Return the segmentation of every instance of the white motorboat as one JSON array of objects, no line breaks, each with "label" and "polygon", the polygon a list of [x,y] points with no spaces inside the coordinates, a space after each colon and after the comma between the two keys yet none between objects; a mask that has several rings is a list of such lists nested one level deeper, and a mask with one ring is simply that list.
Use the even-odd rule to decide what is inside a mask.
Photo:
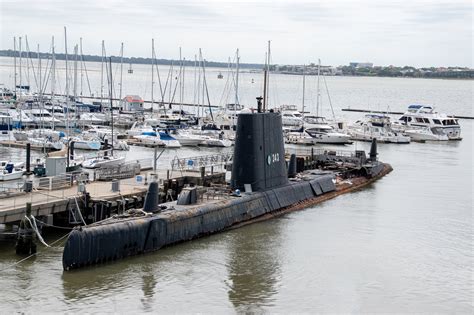
[{"label": "white motorboat", "polygon": [[105,156],[98,156],[93,158],[85,160],[82,164],[82,167],[85,168],[90,169],[107,167],[121,164],[125,161],[125,157]]},{"label": "white motorboat", "polygon": [[93,150],[97,151],[101,149],[101,141],[98,139],[82,139],[78,137],[74,137],[69,140],[74,142],[74,147],[75,149],[88,150]]},{"label": "white motorboat", "polygon": [[26,162],[20,162],[12,163],[14,162],[3,160],[5,161],[0,161],[0,170],[2,170],[6,168],[8,164],[13,164],[14,169],[20,169],[24,167],[25,163]]},{"label": "white motorboat", "polygon": [[34,108],[34,109],[25,110],[25,112],[33,121],[35,123],[39,126],[45,125],[46,126],[52,126],[56,125],[62,121],[53,117],[51,113],[45,109]]},{"label": "white motorboat", "polygon": [[335,131],[333,127],[328,124],[324,117],[312,116],[304,116],[305,124],[305,129],[307,133],[316,139],[316,143],[329,144],[351,144],[350,136],[346,134],[339,132]]},{"label": "white motorboat", "polygon": [[437,132],[442,132],[447,136],[449,140],[461,140],[461,126],[460,126],[457,118],[435,111],[434,107],[426,105],[410,105],[405,113],[400,117],[398,121],[393,127],[399,131],[404,131],[408,129],[413,129],[413,127],[424,127],[437,128]]},{"label": "white motorboat", "polygon": [[163,146],[165,145],[163,141],[161,140],[159,136],[155,135],[136,135],[132,137],[138,140],[142,143],[150,145],[159,146]]},{"label": "white motorboat", "polygon": [[412,141],[448,141],[449,137],[445,134],[443,130],[435,127],[429,128],[431,127],[422,127],[418,128],[413,128],[407,129],[402,133],[405,135],[410,137]]},{"label": "white motorboat", "polygon": [[170,148],[180,148],[181,146],[180,142],[177,139],[170,135],[166,132],[159,132],[159,136],[160,140],[164,142],[165,147]]},{"label": "white motorboat", "polygon": [[49,150],[61,150],[64,148],[64,144],[60,141],[53,141],[47,138],[28,138],[28,142],[29,142],[33,145],[42,147]]},{"label": "white motorboat", "polygon": [[99,117],[94,113],[81,113],[78,121],[82,126],[82,124],[93,125],[100,125],[104,124],[105,121],[100,117]]},{"label": "white motorboat", "polygon": [[404,135],[396,132],[391,129],[390,117],[386,116],[369,114],[365,116],[366,120],[360,120],[356,121],[353,125],[349,127],[349,132],[351,139],[355,140],[364,141],[371,141],[375,138],[378,142],[391,143],[398,143],[402,144],[406,143],[410,143],[410,137]]},{"label": "white motorboat", "polygon": [[17,166],[13,165],[15,164],[11,162],[6,162],[4,166],[2,160],[2,166],[0,169],[0,181],[5,181],[18,179],[22,178],[23,175],[25,171],[23,167],[22,163],[17,163]]},{"label": "white motorboat", "polygon": [[126,134],[129,136],[133,136],[144,135],[151,136],[149,135],[157,136],[157,135],[154,129],[146,122],[140,122],[138,121],[133,123],[132,127],[128,130],[127,129]]},{"label": "white motorboat", "polygon": [[232,141],[228,139],[221,138],[217,138],[206,136],[205,135],[205,139],[202,145],[204,145],[210,147],[228,147],[232,146]]},{"label": "white motorboat", "polygon": [[198,146],[203,144],[204,140],[206,140],[206,137],[201,136],[197,134],[193,134],[188,132],[182,131],[178,131],[174,133],[173,132],[173,137],[183,146]]},{"label": "white motorboat", "polygon": [[7,171],[5,168],[4,170],[0,170],[0,181],[5,181],[14,180],[22,178],[23,174],[24,174],[24,170],[15,170]]},{"label": "white motorboat", "polygon": [[284,135],[285,143],[301,145],[313,145],[317,143],[315,138],[308,134],[305,130],[300,130],[302,131],[290,131],[285,133]]},{"label": "white motorboat", "polygon": [[221,130],[216,126],[212,124],[201,126],[201,129],[188,129],[188,132],[192,135],[202,137],[203,141],[200,145],[212,147],[228,147],[232,146],[233,142],[225,136],[225,131]]},{"label": "white motorboat", "polygon": [[283,126],[302,126],[304,122],[303,120],[303,116],[297,109],[296,105],[282,105],[280,109],[281,114],[282,118],[282,122]]}]

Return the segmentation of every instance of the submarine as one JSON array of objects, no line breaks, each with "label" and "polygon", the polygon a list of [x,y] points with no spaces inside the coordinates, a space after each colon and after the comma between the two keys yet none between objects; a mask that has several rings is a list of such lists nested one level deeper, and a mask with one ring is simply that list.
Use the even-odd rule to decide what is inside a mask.
[{"label": "submarine", "polygon": [[[208,199],[202,198],[203,187],[191,186],[183,188],[176,201],[158,204],[159,186],[157,181],[150,183],[143,209],[133,209],[126,212],[86,226],[75,227],[69,235],[64,248],[62,262],[65,271],[113,261],[158,250],[163,247],[259,221],[269,219],[288,212],[301,209],[344,193],[362,188],[393,170],[389,164],[380,162],[377,158],[376,141],[372,143],[369,157],[363,151],[357,155],[361,162],[356,173],[352,172],[350,184],[340,178],[340,170],[326,171],[315,169],[297,172],[296,155],[291,155],[287,166],[285,155],[281,116],[278,112],[263,110],[260,97],[257,111],[239,114],[237,120],[236,137],[230,183],[223,189],[218,199]],[[329,153],[322,158],[328,161],[336,157]]]}]

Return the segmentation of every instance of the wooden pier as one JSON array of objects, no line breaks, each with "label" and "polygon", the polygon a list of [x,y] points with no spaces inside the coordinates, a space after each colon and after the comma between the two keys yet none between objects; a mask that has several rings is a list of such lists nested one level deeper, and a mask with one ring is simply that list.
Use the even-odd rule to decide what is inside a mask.
[{"label": "wooden pier", "polygon": [[147,173],[142,173],[132,178],[118,180],[114,183],[120,189],[113,191],[113,181],[97,181],[89,183],[83,186],[87,195],[87,203],[84,199],[86,195],[80,186],[75,184],[71,186],[55,190],[34,190],[30,192],[23,192],[18,190],[12,193],[3,194],[0,198],[0,224],[12,224],[21,220],[25,214],[27,201],[32,203],[32,215],[36,217],[45,217],[60,214],[64,215],[72,209],[76,209],[78,205],[88,204],[89,208],[95,204],[107,204],[109,216],[119,209],[132,208],[143,201],[147,191],[149,180],[159,179],[161,200],[174,199],[186,184],[191,184],[208,186],[225,182],[225,172],[214,172],[212,167],[208,170],[204,167],[198,170],[159,170],[155,173],[151,171]]},{"label": "wooden pier", "polygon": [[[28,141],[19,141],[3,140],[5,141],[0,141],[0,145],[2,146],[15,148],[19,148],[26,149]],[[31,150],[43,152],[45,152],[58,151],[53,149],[44,147],[45,146],[31,144]]]}]

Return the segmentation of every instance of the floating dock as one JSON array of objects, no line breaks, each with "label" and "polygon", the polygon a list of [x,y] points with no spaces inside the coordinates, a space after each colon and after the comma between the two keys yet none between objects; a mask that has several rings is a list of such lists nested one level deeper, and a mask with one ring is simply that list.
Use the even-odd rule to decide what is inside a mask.
[{"label": "floating dock", "polygon": [[[2,146],[15,148],[19,148],[26,149],[27,145],[30,142],[26,141],[16,141],[6,140],[4,141],[0,141],[0,145]],[[38,145],[31,144],[30,148],[33,150],[43,152],[48,152],[57,151],[57,150]]]}]

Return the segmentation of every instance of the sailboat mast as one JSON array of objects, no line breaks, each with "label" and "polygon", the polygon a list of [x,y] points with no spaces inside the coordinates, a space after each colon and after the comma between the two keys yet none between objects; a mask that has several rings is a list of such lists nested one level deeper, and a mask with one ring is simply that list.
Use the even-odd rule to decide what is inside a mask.
[{"label": "sailboat mast", "polygon": [[56,67],[55,48],[54,39],[54,35],[52,38],[52,56],[51,75],[51,102],[53,105],[52,115],[53,119],[52,125],[53,131],[55,127],[55,105],[54,101],[55,91],[55,83]]},{"label": "sailboat mast", "polygon": [[40,51],[40,47],[38,43],[37,48],[37,52],[38,68],[39,84],[39,88],[38,92],[40,105],[41,125],[42,130],[44,128],[43,113],[42,92],[41,94],[42,89],[41,70],[41,64]]},{"label": "sailboat mast", "polygon": [[321,62],[320,64],[320,59],[318,59],[318,63],[317,80],[317,92],[316,109],[316,115],[319,116],[320,116],[320,68]]},{"label": "sailboat mast", "polygon": [[102,103],[103,95],[103,90],[104,72],[104,49],[105,51],[104,44],[104,40],[102,40],[102,48],[101,65],[101,74],[100,95],[101,101]]},{"label": "sailboat mast", "polygon": [[16,37],[14,37],[14,85],[15,101],[17,98],[17,61],[16,63],[17,57],[17,52]]},{"label": "sailboat mast", "polygon": [[31,87],[30,80],[30,66],[29,68],[30,54],[29,44],[28,42],[27,35],[25,35],[25,40],[26,58],[26,69],[27,67],[26,75],[26,79],[27,85]]},{"label": "sailboat mast", "polygon": [[110,56],[109,58],[109,70],[110,76],[109,74],[110,82],[109,99],[110,103],[111,123],[111,149],[112,155],[113,157],[114,141],[114,131],[113,112],[113,88],[112,69],[112,60]]},{"label": "sailboat mast", "polygon": [[64,27],[64,31],[65,49],[65,54],[66,74],[66,110],[67,108],[66,117],[66,131],[68,138],[69,136],[69,110],[69,89],[68,70],[68,61],[67,42],[67,34],[66,27]]},{"label": "sailboat mast", "polygon": [[[197,56],[195,53],[194,58],[194,83],[193,100],[193,104],[196,105],[197,105],[196,99],[197,93],[197,69],[198,71],[197,64]],[[198,118],[199,116],[199,110],[198,112],[199,107],[195,107],[194,111],[195,115],[196,113]]]},{"label": "sailboat mast", "polygon": [[[239,88],[239,69],[240,61],[239,50],[237,47],[236,56],[236,71],[235,90],[235,103],[236,105],[239,104],[238,90]],[[236,110],[236,106],[234,106],[235,111]]]},{"label": "sailboat mast", "polygon": [[304,117],[305,109],[305,88],[306,72],[306,65],[303,65],[303,84],[302,101],[302,113]]},{"label": "sailboat mast", "polygon": [[271,42],[269,39],[268,44],[268,51],[267,56],[268,60],[267,65],[266,91],[266,95],[267,99],[265,103],[265,111],[269,105],[268,106],[269,91],[269,87],[270,71],[271,53]]},{"label": "sailboat mast", "polygon": [[154,40],[152,37],[152,64],[151,81],[151,107],[153,113],[154,107],[154,59],[155,55],[154,50]]},{"label": "sailboat mast", "polygon": [[264,78],[263,95],[263,102],[262,111],[265,112],[267,96],[267,67],[268,55],[269,54],[265,53],[265,57],[264,74]]},{"label": "sailboat mast", "polygon": [[182,72],[183,67],[182,54],[182,49],[183,48],[179,47],[179,54],[180,64],[179,81],[179,96],[180,110],[182,107]]},{"label": "sailboat mast", "polygon": [[119,99],[122,99],[122,92],[123,74],[123,59],[124,45],[122,41],[121,46],[120,64],[120,84],[119,95]]},{"label": "sailboat mast", "polygon": [[80,59],[80,90],[79,95],[81,96],[81,100],[82,102],[83,90],[83,66],[82,43],[82,36],[80,39],[79,47]]},{"label": "sailboat mast", "polygon": [[22,85],[22,38],[20,35],[19,40],[19,82],[20,88]]},{"label": "sailboat mast", "polygon": [[78,113],[77,108],[77,100],[76,102],[77,96],[77,78],[78,66],[77,68],[78,62],[78,45],[75,45],[74,48],[75,59],[74,62],[74,73],[73,90],[74,100],[75,114],[77,118]]}]

